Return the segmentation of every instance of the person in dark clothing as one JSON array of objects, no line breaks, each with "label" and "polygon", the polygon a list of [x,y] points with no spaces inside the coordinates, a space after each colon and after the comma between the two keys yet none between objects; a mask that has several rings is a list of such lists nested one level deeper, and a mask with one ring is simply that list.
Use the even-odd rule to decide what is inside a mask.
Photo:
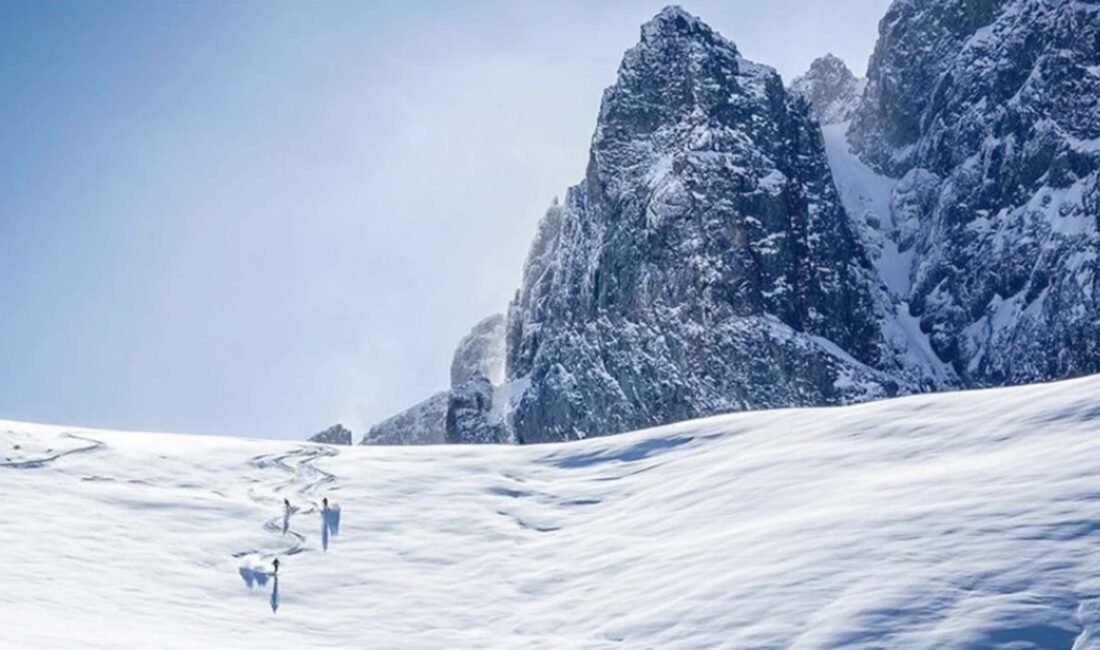
[{"label": "person in dark clothing", "polygon": [[278,558],[273,559],[273,574],[277,575],[280,564],[280,562]]}]

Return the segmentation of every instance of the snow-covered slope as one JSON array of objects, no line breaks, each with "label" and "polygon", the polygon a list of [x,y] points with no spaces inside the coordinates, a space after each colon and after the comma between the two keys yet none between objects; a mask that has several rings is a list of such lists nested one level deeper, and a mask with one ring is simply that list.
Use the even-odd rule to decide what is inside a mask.
[{"label": "snow-covered slope", "polygon": [[[4,551],[0,646],[7,648],[352,648],[1100,648],[1100,376],[1054,384],[910,397],[855,406],[733,414],[619,436],[556,445],[514,446],[339,447],[271,441],[110,432],[0,422],[0,546]],[[342,506],[342,527],[324,552],[319,501],[325,495]],[[279,554],[278,611],[271,610],[273,579],[258,585],[255,572]],[[282,532],[282,498],[299,508]]]}]

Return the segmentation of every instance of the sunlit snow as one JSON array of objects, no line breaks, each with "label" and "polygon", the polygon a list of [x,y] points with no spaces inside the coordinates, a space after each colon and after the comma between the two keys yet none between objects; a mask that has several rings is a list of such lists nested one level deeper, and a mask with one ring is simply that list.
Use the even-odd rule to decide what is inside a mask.
[{"label": "sunlit snow", "polygon": [[[136,647],[179,648],[605,648],[1091,648],[1100,623],[1100,376],[1046,385],[918,396],[848,407],[740,413],[613,437],[544,446],[333,447],[275,441],[111,432],[0,421],[0,546],[4,551],[0,646],[11,648]],[[322,497],[343,512],[340,529],[323,550]],[[295,507],[283,533],[284,497]],[[275,556],[281,560],[277,584],[269,573]]]}]

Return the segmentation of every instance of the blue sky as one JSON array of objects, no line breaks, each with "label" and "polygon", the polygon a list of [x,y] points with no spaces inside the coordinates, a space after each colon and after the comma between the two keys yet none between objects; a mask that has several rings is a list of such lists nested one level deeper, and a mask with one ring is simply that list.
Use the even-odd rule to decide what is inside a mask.
[{"label": "blue sky", "polygon": [[[106,427],[299,438],[341,420],[359,430],[445,386],[453,344],[482,316],[503,310],[516,285],[534,225],[552,198],[582,177],[601,90],[612,82],[621,54],[638,39],[638,26],[659,10],[662,2],[485,2],[396,3],[14,2],[0,3],[0,418]],[[788,79],[829,50],[862,74],[886,1],[744,1],[682,3],[740,46],[744,56],[774,66]]]}]

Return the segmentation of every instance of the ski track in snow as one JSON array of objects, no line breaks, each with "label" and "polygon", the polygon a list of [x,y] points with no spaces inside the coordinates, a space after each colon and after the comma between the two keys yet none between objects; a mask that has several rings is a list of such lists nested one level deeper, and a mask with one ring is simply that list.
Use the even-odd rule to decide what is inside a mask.
[{"label": "ski track in snow", "polygon": [[99,450],[104,446],[103,442],[74,434],[64,433],[60,437],[64,439],[84,441],[89,445],[56,451],[51,447],[45,449],[45,455],[32,456],[27,458],[20,458],[18,454],[14,459],[9,456],[0,461],[0,468],[31,469],[40,468],[69,455],[88,453]]},{"label": "ski track in snow", "polygon": [[[384,647],[389,648],[1100,648],[1100,376],[1044,385],[917,396],[845,407],[730,414],[619,436],[533,447],[453,446],[334,448],[279,441],[97,431],[0,421],[0,456],[41,464],[0,466],[0,545],[7,557],[0,597],[0,648]],[[351,515],[337,544],[320,553],[321,521],[315,505],[321,496],[337,497]],[[282,559],[278,580],[248,589],[238,573],[240,549]],[[290,522],[303,539],[281,535],[282,496],[304,507]],[[99,445],[73,444],[76,436]]]},{"label": "ski track in snow", "polygon": [[[252,466],[262,470],[274,468],[282,472],[286,477],[273,483],[250,489],[249,496],[257,503],[278,513],[264,522],[263,529],[270,533],[290,538],[291,542],[279,552],[262,554],[254,550],[234,552],[234,557],[242,558],[250,556],[263,555],[263,564],[269,564],[268,560],[279,555],[295,555],[307,549],[306,536],[293,528],[297,515],[308,515],[322,512],[317,503],[324,495],[324,490],[332,486],[337,478],[332,474],[316,467],[312,464],[319,459],[339,455],[336,447],[314,446],[298,448],[286,453],[258,455],[249,461]],[[292,511],[285,520],[283,498],[291,499]],[[304,499],[311,505],[305,508],[300,507]],[[284,522],[288,526],[284,534]]]}]

